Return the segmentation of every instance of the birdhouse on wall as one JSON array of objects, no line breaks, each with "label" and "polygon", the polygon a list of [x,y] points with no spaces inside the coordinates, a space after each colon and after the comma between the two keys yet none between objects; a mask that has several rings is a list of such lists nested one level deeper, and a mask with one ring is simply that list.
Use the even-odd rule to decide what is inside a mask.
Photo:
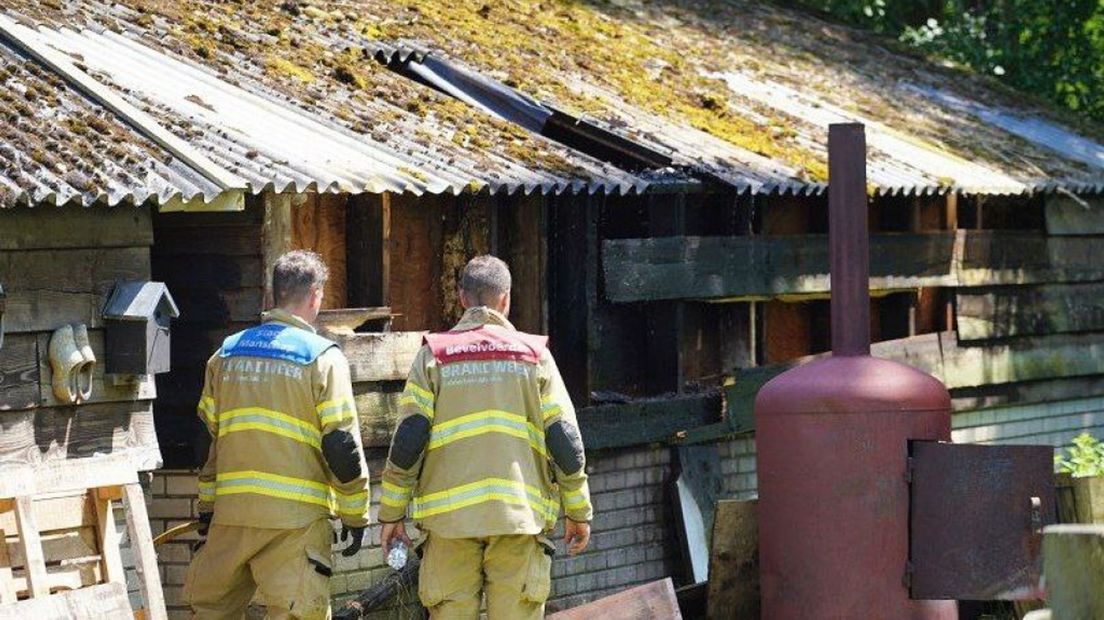
[{"label": "birdhouse on wall", "polygon": [[105,340],[105,372],[112,374],[133,374],[138,375],[163,373],[170,370],[170,321],[179,316],[179,311],[165,283],[154,282],[126,281],[117,284],[106,305],[103,315],[106,329]]}]

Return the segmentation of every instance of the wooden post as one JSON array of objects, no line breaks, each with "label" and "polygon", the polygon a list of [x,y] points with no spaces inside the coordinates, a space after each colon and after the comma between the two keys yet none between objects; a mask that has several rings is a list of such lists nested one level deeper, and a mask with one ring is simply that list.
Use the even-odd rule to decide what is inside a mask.
[{"label": "wooden post", "polygon": [[1051,525],[1044,530],[1044,572],[1046,576],[1049,606],[1055,618],[1104,619],[1104,525]]},{"label": "wooden post", "polygon": [[347,238],[348,302],[351,307],[378,307],[390,305],[390,292],[391,196],[387,193],[377,195],[363,195],[350,197],[347,218]]},{"label": "wooden post", "polygon": [[265,193],[263,197],[264,211],[264,217],[262,227],[262,243],[264,295],[264,309],[273,308],[272,279],[272,269],[275,262],[278,257],[292,248],[292,216],[291,212],[293,195],[287,194]]},{"label": "wooden post", "polygon": [[120,487],[106,487],[92,490],[96,513],[98,541],[100,548],[101,561],[105,582],[126,582],[119,545],[120,539],[115,523],[113,507],[117,493],[121,491]]},{"label": "wooden post", "polygon": [[[685,303],[680,301],[651,302],[647,310],[648,353],[646,379],[650,393],[657,394],[682,391],[684,374],[682,359],[682,345],[685,323]],[[680,236],[685,233],[686,219],[686,195],[681,193],[648,196],[649,234],[653,237]]]},{"label": "wooden post", "polygon": [[123,485],[127,527],[146,611],[146,617],[150,620],[167,620],[167,615],[150,525],[142,489],[137,483]]},{"label": "wooden post", "polygon": [[711,545],[707,618],[711,620],[726,618],[760,618],[757,500],[722,500],[717,502]]},{"label": "wooden post", "polygon": [[33,500],[31,496],[22,496],[15,499],[15,511],[17,527],[19,531],[20,544],[22,545],[28,584],[31,597],[41,597],[49,594],[45,561],[40,537],[33,509]]}]

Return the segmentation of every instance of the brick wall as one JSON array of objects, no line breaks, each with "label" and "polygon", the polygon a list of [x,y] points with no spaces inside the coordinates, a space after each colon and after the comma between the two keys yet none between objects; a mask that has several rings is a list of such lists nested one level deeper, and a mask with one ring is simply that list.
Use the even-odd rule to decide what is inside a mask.
[{"label": "brick wall", "polygon": [[[591,546],[585,554],[572,558],[563,553],[561,522],[554,535],[560,552],[552,564],[553,588],[549,609],[561,609],[594,600],[623,589],[672,575],[679,569],[679,552],[671,520],[673,514],[669,491],[671,449],[643,447],[592,454],[588,466],[591,490],[596,512]],[[164,470],[155,473],[146,491],[153,535],[195,517],[196,475],[191,471]],[[391,569],[384,565],[379,542],[379,526],[371,527],[365,549],[351,559],[336,554],[336,572],[330,584],[336,605],[380,579]],[[726,497],[746,498],[755,496],[754,439],[739,439],[719,444]],[[170,620],[188,618],[188,612],[180,598],[194,534],[157,547]],[[414,612],[399,605],[378,614],[378,618],[413,618]],[[371,514],[374,520],[378,510],[379,484],[373,485]],[[416,592],[405,592],[400,603],[416,604]],[[371,462],[370,471],[379,472],[383,463]]]}]

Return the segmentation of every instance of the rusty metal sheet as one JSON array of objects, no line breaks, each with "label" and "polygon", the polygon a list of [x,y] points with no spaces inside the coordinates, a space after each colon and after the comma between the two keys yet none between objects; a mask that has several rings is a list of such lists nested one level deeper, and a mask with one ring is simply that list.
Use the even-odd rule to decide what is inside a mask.
[{"label": "rusty metal sheet", "polygon": [[913,442],[910,447],[911,504],[910,509],[910,560],[908,578],[913,599],[1016,600],[1033,598],[1038,594],[1042,567],[1042,527],[1055,522],[1052,446],[1003,446],[959,445],[935,442]]}]

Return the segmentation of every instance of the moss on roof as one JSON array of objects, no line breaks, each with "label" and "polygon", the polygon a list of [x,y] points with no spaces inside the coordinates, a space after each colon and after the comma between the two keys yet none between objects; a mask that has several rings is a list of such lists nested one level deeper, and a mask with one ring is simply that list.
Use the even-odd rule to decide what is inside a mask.
[{"label": "moss on roof", "polygon": [[635,115],[649,114],[671,124],[696,128],[723,141],[781,163],[805,180],[824,181],[827,175],[822,130],[733,91],[715,74],[734,71],[779,84],[906,134],[909,141],[1019,177],[1025,169],[1056,177],[1084,174],[1086,167],[964,113],[941,107],[903,84],[931,86],[990,104],[1061,122],[1099,140],[1104,131],[1004,88],[989,79],[905,53],[893,42],[801,12],[750,0],[442,0],[287,0],[261,3],[242,0],[124,0],[118,5],[60,0],[61,10],[26,0],[9,2],[25,14],[97,22],[109,28],[135,30],[152,42],[222,71],[227,78],[252,77],[340,120],[353,130],[393,144],[411,133],[398,128],[420,118],[433,118],[446,132],[432,144],[446,158],[470,146],[507,156],[520,163],[569,176],[582,175],[558,150],[522,130],[399,77],[369,59],[374,42],[420,47],[452,58],[567,112],[600,121],[633,136]]}]

